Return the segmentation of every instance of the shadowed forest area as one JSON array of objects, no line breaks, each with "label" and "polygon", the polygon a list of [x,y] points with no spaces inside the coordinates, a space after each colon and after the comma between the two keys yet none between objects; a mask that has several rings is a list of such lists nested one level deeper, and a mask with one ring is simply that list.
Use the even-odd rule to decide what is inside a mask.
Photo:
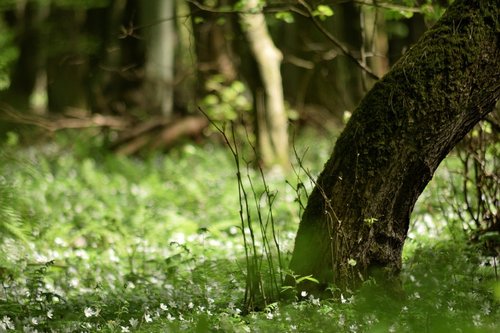
[{"label": "shadowed forest area", "polygon": [[0,332],[498,332],[500,321],[498,263],[500,251],[500,10],[497,0],[0,0]]}]

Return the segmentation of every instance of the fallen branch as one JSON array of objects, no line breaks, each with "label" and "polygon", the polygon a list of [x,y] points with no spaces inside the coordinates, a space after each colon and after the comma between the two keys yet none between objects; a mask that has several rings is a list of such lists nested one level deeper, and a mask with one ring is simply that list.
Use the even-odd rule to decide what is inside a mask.
[{"label": "fallen branch", "polygon": [[188,116],[180,118],[154,117],[144,121],[139,121],[134,118],[126,116],[112,116],[97,114],[90,115],[80,112],[75,112],[70,115],[50,116],[42,116],[30,114],[26,114],[16,111],[6,104],[0,103],[0,121],[26,125],[36,126],[50,132],[54,132],[65,129],[106,128],[114,130],[119,133],[118,138],[111,143],[111,149],[119,154],[128,155],[136,154],[144,149],[151,149],[170,148],[182,138],[191,137],[199,137],[210,122],[205,118],[200,116]]},{"label": "fallen branch", "polygon": [[94,114],[89,116],[81,115],[75,115],[69,116],[65,115],[57,116],[41,116],[30,114],[26,114],[16,111],[8,105],[1,103],[0,106],[0,120],[13,123],[37,126],[49,131],[53,132],[65,129],[79,129],[97,127],[105,127],[120,130],[124,130],[131,125],[131,119],[115,116],[111,116],[98,114]]},{"label": "fallen branch", "polygon": [[208,120],[200,116],[189,116],[181,118],[175,119],[158,125],[150,122],[140,124],[126,133],[125,135],[118,139],[113,148],[117,153],[125,155],[133,155],[144,149],[157,149],[162,148],[164,149],[172,147],[176,142],[183,138],[190,137],[196,137],[201,136],[202,132],[209,124]]}]

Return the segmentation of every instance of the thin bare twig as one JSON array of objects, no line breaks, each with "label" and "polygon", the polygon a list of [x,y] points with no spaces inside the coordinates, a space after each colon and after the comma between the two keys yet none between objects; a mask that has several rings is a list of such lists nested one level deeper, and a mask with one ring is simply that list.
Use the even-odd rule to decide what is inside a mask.
[{"label": "thin bare twig", "polygon": [[364,5],[373,7],[377,7],[391,10],[416,13],[421,13],[423,9],[412,7],[383,2],[370,0],[352,0],[352,2],[360,5]]},{"label": "thin bare twig", "polygon": [[376,80],[381,79],[365,64],[364,64],[352,54],[352,52],[331,34],[320,22],[313,13],[313,11],[309,4],[304,0],[298,0],[299,4],[300,4],[304,7],[308,14],[307,16],[321,33],[337,47],[341,52],[355,63],[359,67],[364,71],[372,78]]}]

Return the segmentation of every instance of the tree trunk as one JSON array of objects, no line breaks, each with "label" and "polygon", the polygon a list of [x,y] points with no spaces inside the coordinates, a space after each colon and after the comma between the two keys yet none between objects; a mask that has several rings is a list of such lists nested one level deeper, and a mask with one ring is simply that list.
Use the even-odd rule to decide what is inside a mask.
[{"label": "tree trunk", "polygon": [[102,7],[90,8],[87,10],[85,22],[83,28],[84,33],[88,34],[88,38],[97,42],[95,46],[88,55],[89,68],[90,72],[85,81],[88,97],[89,109],[94,113],[106,113],[110,111],[109,101],[118,98],[120,86],[117,82],[117,77],[120,72],[120,42],[125,36],[117,34],[120,30],[122,17],[124,14],[126,2],[119,0],[110,0],[108,6]]},{"label": "tree trunk", "polygon": [[86,109],[88,105],[87,96],[87,90],[85,86],[85,79],[89,73],[88,70],[88,60],[81,43],[80,35],[80,31],[85,19],[85,13],[84,9],[77,7],[60,7],[52,5],[49,19],[52,25],[50,31],[49,39],[46,44],[49,45],[46,68],[47,72],[47,86],[48,104],[49,112],[60,113],[73,109]]},{"label": "tree trunk", "polygon": [[195,3],[190,1],[189,4],[191,15],[197,62],[197,93],[198,97],[204,97],[207,93],[205,85],[211,76],[216,75],[222,75],[226,84],[235,80],[238,76],[237,61],[237,52],[234,51],[231,39],[234,34],[231,16],[218,11],[217,9],[223,6],[227,6],[232,2],[227,0],[219,0],[213,7],[214,11],[202,10]]},{"label": "tree trunk", "polygon": [[174,26],[175,18],[173,1],[157,0],[149,0],[142,3],[142,22],[145,27],[146,50],[145,79],[145,89],[144,91],[148,98],[148,107],[154,110],[158,110],[165,116],[170,116],[173,110],[174,74],[174,66],[175,44],[176,35]]},{"label": "tree trunk", "polygon": [[[299,285],[300,290],[319,291],[331,282],[342,289],[354,287],[369,276],[395,277],[401,268],[401,254],[409,224],[409,217],[417,199],[446,155],[476,123],[492,111],[500,95],[500,34],[499,2],[486,0],[457,0],[434,27],[427,32],[416,45],[410,48],[383,79],[376,83],[357,108],[336,144],[333,154],[318,179],[300,223],[290,267],[293,272],[300,276],[313,275],[320,283]],[[293,284],[293,279],[289,277],[287,282]]]},{"label": "tree trunk", "polygon": [[263,164],[267,166],[278,165],[285,169],[289,169],[287,118],[284,102],[281,73],[280,70],[282,58],[281,52],[277,49],[272,40],[268,31],[264,15],[259,7],[259,0],[246,0],[245,11],[249,12],[240,16],[245,34],[250,45],[251,50],[257,62],[265,93],[265,108],[257,108],[257,116],[259,147]]},{"label": "tree trunk", "polygon": [[[381,77],[387,73],[389,69],[389,64],[387,56],[388,52],[388,37],[385,28],[385,21],[383,16],[384,12],[372,4],[360,7],[360,20],[362,40],[361,53],[361,62],[367,65],[379,77]],[[371,87],[374,82],[367,77],[366,72],[362,73],[365,87]]]},{"label": "tree trunk", "polygon": [[44,113],[43,106],[37,110],[37,105],[30,105],[30,100],[33,94],[37,90],[38,86],[45,76],[44,70],[46,55],[46,37],[44,33],[44,21],[49,14],[49,6],[35,2],[27,2],[24,6],[23,14],[18,23],[20,27],[19,44],[20,54],[12,74],[8,99],[14,102],[13,106],[20,109],[25,110],[32,108],[40,113]]}]

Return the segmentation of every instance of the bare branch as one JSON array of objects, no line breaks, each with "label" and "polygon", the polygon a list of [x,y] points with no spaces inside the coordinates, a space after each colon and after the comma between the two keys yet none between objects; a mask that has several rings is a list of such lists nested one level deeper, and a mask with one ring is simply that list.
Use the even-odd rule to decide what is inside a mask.
[{"label": "bare branch", "polygon": [[381,8],[391,10],[402,11],[416,13],[422,13],[422,9],[413,7],[411,7],[395,4],[383,2],[370,0],[352,0],[352,2],[356,4],[369,6]]},{"label": "bare branch", "polygon": [[372,78],[376,80],[381,79],[365,64],[364,64],[352,54],[352,52],[338,40],[327,30],[323,26],[319,21],[313,14],[313,11],[309,5],[305,0],[298,0],[300,4],[304,7],[308,14],[309,18],[322,34],[329,40],[346,56],[353,61],[364,71]]}]

